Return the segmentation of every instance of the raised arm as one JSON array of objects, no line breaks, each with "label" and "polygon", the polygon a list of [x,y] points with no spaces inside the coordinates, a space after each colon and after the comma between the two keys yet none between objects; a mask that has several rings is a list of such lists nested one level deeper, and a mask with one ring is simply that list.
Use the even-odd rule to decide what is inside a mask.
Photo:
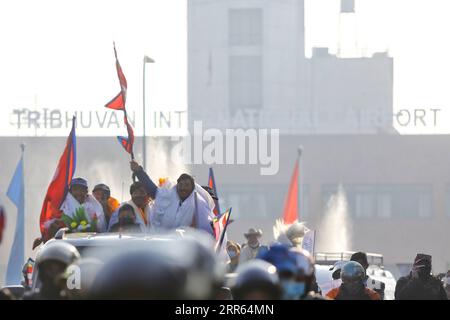
[{"label": "raised arm", "polygon": [[132,160],[130,163],[130,167],[133,172],[141,183],[143,183],[149,194],[153,199],[157,196],[156,195],[158,188],[157,186],[151,179],[143,169],[136,161]]}]

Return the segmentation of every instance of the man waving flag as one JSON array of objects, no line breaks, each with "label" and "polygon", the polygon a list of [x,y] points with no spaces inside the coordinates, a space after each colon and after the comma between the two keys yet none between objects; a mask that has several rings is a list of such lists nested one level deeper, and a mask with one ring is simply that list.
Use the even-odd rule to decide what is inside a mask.
[{"label": "man waving flag", "polygon": [[116,60],[116,67],[120,85],[121,88],[119,93],[109,102],[105,106],[105,107],[116,110],[120,110],[124,112],[124,122],[127,128],[128,137],[118,136],[119,142],[127,152],[131,155],[132,159],[134,159],[133,147],[134,141],[134,134],[132,126],[128,122],[126,110],[125,105],[126,105],[127,89],[127,82],[119,62],[118,60],[116,48],[114,42],[114,52]]},{"label": "man waving flag", "polygon": [[49,231],[51,222],[52,220],[61,218],[62,213],[60,209],[61,205],[66,197],[76,166],[76,147],[75,124],[76,118],[73,117],[72,129],[66,143],[64,151],[59,160],[59,162],[52,180],[48,188],[43,204],[40,217],[40,227],[42,238],[44,242],[53,236]]}]

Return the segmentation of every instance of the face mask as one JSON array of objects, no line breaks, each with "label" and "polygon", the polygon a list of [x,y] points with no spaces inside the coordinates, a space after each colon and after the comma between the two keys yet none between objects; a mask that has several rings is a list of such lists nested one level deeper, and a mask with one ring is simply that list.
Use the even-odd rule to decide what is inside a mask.
[{"label": "face mask", "polygon": [[283,289],[284,293],[283,294],[284,300],[297,300],[301,298],[304,294],[306,289],[306,286],[304,282],[288,281],[284,281],[282,284]]},{"label": "face mask", "polygon": [[237,255],[236,251],[228,251],[228,254],[231,259],[236,257]]}]

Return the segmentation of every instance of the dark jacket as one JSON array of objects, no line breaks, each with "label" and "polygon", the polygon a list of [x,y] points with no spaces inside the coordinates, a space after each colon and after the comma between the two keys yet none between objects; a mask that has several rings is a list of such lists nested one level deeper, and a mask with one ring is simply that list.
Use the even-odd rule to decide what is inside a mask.
[{"label": "dark jacket", "polygon": [[397,281],[395,292],[395,299],[398,300],[447,300],[446,293],[441,282],[436,278],[431,275],[424,279],[416,279],[410,276],[402,277]]},{"label": "dark jacket", "polygon": [[155,199],[158,188],[156,184],[155,184],[144,170],[140,166],[139,170],[135,171],[134,174],[141,183],[143,183],[148,193],[152,199]]}]

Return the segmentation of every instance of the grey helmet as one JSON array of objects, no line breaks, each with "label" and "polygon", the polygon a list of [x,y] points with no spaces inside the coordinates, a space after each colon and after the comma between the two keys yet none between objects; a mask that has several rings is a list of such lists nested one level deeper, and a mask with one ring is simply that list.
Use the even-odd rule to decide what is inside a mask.
[{"label": "grey helmet", "polygon": [[45,246],[43,246],[38,255],[35,262],[38,267],[43,263],[47,261],[56,261],[60,262],[65,265],[68,266],[73,263],[81,257],[76,247],[66,242],[58,240],[49,241]]},{"label": "grey helmet", "polygon": [[362,265],[357,262],[353,261],[348,262],[342,266],[341,273],[341,279],[344,284],[358,282],[363,283],[364,280],[366,275],[365,270]]}]

